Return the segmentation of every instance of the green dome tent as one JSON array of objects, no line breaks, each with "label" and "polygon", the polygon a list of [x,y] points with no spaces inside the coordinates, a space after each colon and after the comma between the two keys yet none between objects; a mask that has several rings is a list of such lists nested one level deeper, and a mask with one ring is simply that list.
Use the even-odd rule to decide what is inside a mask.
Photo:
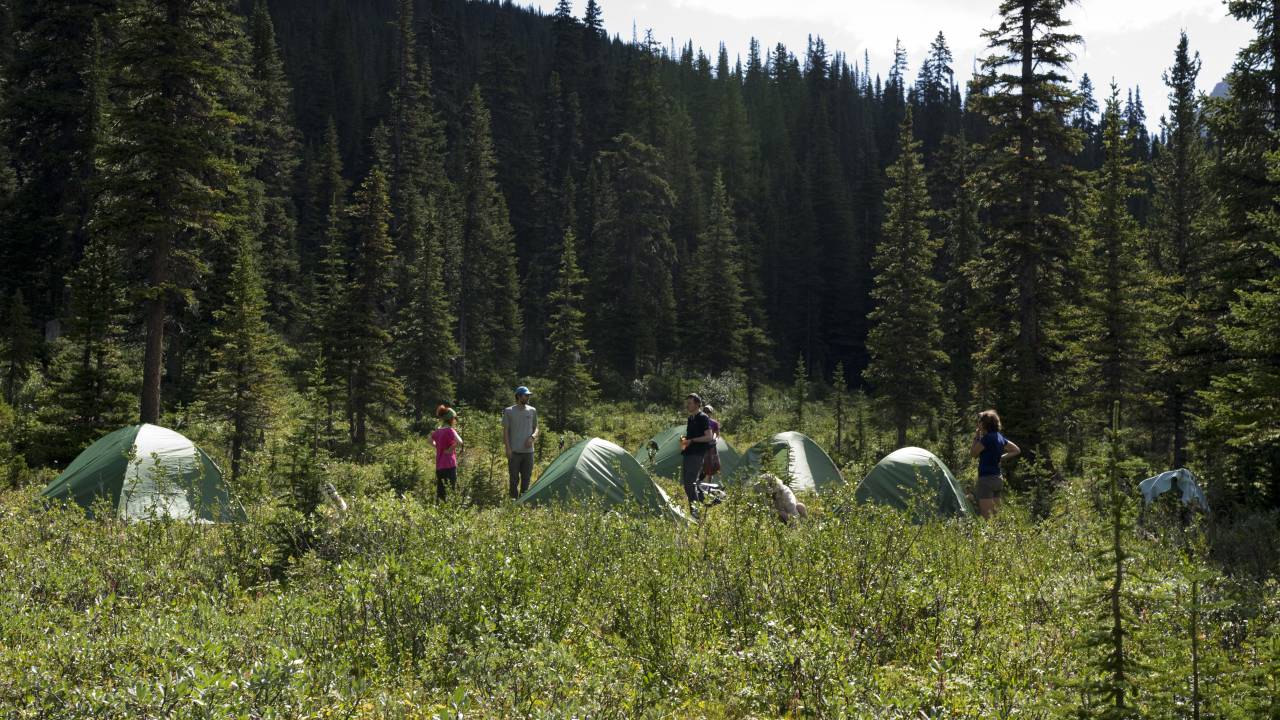
[{"label": "green dome tent", "polygon": [[790,479],[789,486],[796,492],[822,493],[844,484],[845,480],[833,461],[819,445],[808,437],[798,432],[783,432],[757,444],[745,453],[731,475],[735,481],[743,481],[751,475],[760,472],[765,461],[784,451],[788,454],[787,474]]},{"label": "green dome tent", "polygon": [[[681,465],[681,455],[680,440],[685,430],[685,425],[676,425],[655,436],[638,448],[633,456],[640,464],[658,477],[672,478],[679,476]],[[740,455],[720,437],[717,442],[717,449],[721,463],[723,477],[729,477],[740,461]],[[649,447],[652,442],[657,448],[651,465],[649,458]]]},{"label": "green dome tent", "polygon": [[100,498],[104,498],[114,506],[119,517],[130,519],[166,518],[211,521],[235,519],[241,515],[232,508],[221,471],[211,459],[191,441],[177,432],[150,424],[125,427],[106,435],[85,449],[41,494],[51,500],[71,499],[87,510]]},{"label": "green dome tent", "polygon": [[557,457],[520,499],[519,504],[531,505],[598,500],[602,501],[605,508],[629,505],[654,515],[684,520],[684,515],[631,455],[614,443],[596,437],[579,443]]},{"label": "green dome tent", "polygon": [[878,463],[858,486],[854,497],[860,502],[872,502],[887,505],[904,510],[915,508],[923,510],[931,505],[930,512],[940,516],[968,515],[971,511],[964,494],[953,475],[944,463],[931,452],[917,447],[906,447],[893,452]]}]

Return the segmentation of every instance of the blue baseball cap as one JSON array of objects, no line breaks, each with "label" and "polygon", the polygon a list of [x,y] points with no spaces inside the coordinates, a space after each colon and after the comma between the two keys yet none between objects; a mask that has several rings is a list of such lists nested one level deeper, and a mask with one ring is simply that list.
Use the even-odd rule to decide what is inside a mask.
[{"label": "blue baseball cap", "polygon": [[514,394],[518,396],[523,395],[532,395],[531,390],[526,386],[520,386],[515,389]]}]

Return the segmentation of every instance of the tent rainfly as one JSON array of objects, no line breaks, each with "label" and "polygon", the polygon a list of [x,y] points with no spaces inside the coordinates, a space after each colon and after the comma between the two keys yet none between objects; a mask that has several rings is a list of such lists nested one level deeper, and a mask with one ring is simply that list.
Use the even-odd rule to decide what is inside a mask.
[{"label": "tent rainfly", "polygon": [[139,519],[166,518],[212,522],[239,518],[242,514],[232,507],[221,471],[209,457],[190,440],[177,432],[150,424],[141,424],[116,430],[88,446],[41,494],[51,500],[71,499],[88,511],[99,498],[106,498],[120,518]]},{"label": "tent rainfly", "polygon": [[735,480],[743,481],[751,475],[759,473],[765,462],[781,452],[787,452],[787,475],[790,481],[788,485],[796,492],[823,493],[843,485],[845,481],[836,465],[824,450],[813,440],[798,432],[783,432],[757,444],[745,453],[732,474]]},{"label": "tent rainfly", "polygon": [[[641,465],[649,470],[656,476],[664,478],[678,477],[681,466],[681,455],[680,440],[685,430],[685,425],[676,425],[656,435],[637,449],[633,456]],[[726,443],[722,437],[717,440],[717,449],[721,463],[723,476],[728,478],[740,461],[740,457],[736,450]],[[652,463],[650,461],[650,445],[655,447]]]},{"label": "tent rainfly", "polygon": [[557,457],[519,501],[522,505],[533,505],[597,500],[602,502],[605,508],[631,507],[653,515],[685,521],[684,515],[631,455],[614,443],[598,438],[581,441]]},{"label": "tent rainfly", "polygon": [[860,502],[872,502],[887,505],[904,510],[919,510],[923,515],[952,516],[969,514],[971,510],[963,492],[948,467],[933,453],[917,447],[906,447],[893,452],[878,463],[858,486],[854,497]]},{"label": "tent rainfly", "polygon": [[1194,474],[1186,468],[1180,468],[1175,470],[1168,471],[1142,481],[1140,487],[1146,505],[1150,505],[1156,497],[1171,490],[1176,487],[1181,492],[1181,501],[1188,506],[1197,502],[1202,510],[1209,511],[1209,505],[1207,497],[1200,487]]}]

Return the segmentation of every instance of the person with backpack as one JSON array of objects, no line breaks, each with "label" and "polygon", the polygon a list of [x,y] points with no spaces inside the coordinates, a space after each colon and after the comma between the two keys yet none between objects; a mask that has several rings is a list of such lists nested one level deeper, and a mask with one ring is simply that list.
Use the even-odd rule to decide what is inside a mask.
[{"label": "person with backpack", "polygon": [[705,482],[721,472],[722,467],[718,453],[718,444],[720,437],[721,425],[715,417],[715,410],[712,405],[707,404],[702,407],[702,411],[708,418],[713,437],[713,441],[709,445],[704,454],[704,464],[699,478],[700,482]]},{"label": "person with backpack", "polygon": [[437,409],[436,414],[440,421],[440,427],[431,433],[430,440],[436,451],[436,489],[438,501],[446,500],[446,483],[448,488],[457,491],[458,469],[457,453],[465,445],[456,428],[458,416],[456,411],[447,405],[442,404]]}]

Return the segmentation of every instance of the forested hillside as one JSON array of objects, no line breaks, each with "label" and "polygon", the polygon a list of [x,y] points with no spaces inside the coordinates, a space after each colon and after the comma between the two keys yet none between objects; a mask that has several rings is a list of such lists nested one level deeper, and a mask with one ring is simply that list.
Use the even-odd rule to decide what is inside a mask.
[{"label": "forested hillside", "polygon": [[[507,4],[458,0],[0,0],[0,174],[1,426],[16,449],[12,469],[66,462],[102,432],[129,422],[198,417],[220,427],[233,472],[290,415],[310,442],[352,454],[422,423],[441,400],[490,410],[520,378],[544,378],[555,427],[571,425],[594,396],[628,397],[645,379],[739,374],[749,394],[803,366],[806,380],[828,384],[837,372],[867,391],[899,438],[969,432],[971,411],[994,405],[1031,458],[1020,483],[1075,472],[1120,400],[1132,449],[1161,465],[1196,464],[1221,500],[1280,506],[1280,32],[1273,24],[1280,0],[1240,0],[1223,10],[1257,25],[1257,40],[1241,50],[1222,97],[1202,97],[1193,37],[1169,37],[1167,88],[1134,90],[1067,81],[1077,38],[1061,17],[1068,0],[1003,0],[978,73],[960,72],[941,33],[927,55],[876,68],[824,45],[700,49],[605,35],[596,0],[546,16]],[[1147,112],[1163,119],[1150,135]]]}]

